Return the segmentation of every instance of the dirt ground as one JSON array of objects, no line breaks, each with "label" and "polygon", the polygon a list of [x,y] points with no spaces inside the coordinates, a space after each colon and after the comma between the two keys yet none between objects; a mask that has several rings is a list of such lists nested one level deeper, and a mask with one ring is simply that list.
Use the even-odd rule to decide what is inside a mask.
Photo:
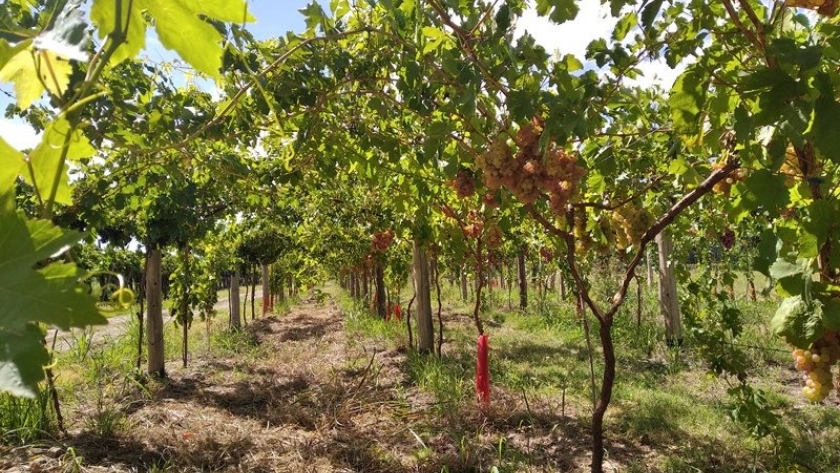
[{"label": "dirt ground", "polygon": [[[492,405],[486,409],[473,402],[443,405],[409,381],[405,349],[390,349],[371,340],[348,339],[338,307],[331,302],[321,305],[309,300],[285,315],[259,319],[247,329],[260,348],[260,356],[239,355],[228,358],[197,357],[186,370],[172,365],[168,381],[150,386],[150,394],[122,400],[119,406],[126,418],[124,426],[108,436],[99,436],[78,421],[66,437],[40,448],[9,450],[0,459],[0,470],[15,472],[64,471],[116,472],[137,471],[353,472],[489,472],[497,464],[500,471],[556,472],[588,470],[588,438],[584,415],[561,416],[555,407],[535,399],[526,405],[521,394],[494,390]],[[613,444],[613,458],[628,455],[636,457],[648,453]],[[85,416],[103,415],[90,406]]]}]

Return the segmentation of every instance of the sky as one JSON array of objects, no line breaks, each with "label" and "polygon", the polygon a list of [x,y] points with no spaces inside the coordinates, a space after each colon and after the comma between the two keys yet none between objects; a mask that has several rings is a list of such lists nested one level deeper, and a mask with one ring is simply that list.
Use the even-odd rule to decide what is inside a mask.
[{"label": "sky", "polygon": [[[526,31],[551,53],[556,52],[563,54],[571,53],[582,59],[588,44],[594,39],[609,37],[616,21],[609,14],[608,5],[602,6],[600,0],[578,0],[580,11],[576,20],[562,25],[553,24],[548,19],[539,17],[533,8],[526,12],[517,25],[517,37]],[[284,35],[289,31],[301,31],[305,28],[304,17],[298,11],[306,6],[312,0],[248,0],[251,10],[257,21],[247,26],[257,39],[263,39]],[[0,136],[13,147],[20,150],[36,147],[40,137],[25,123],[18,119],[7,119],[1,116],[10,102],[8,94],[12,92],[12,86],[3,82],[0,86]],[[668,89],[682,70],[672,70],[663,64],[647,64],[642,67],[646,77],[640,81],[642,85],[656,81]],[[146,56],[155,61],[171,60],[176,56],[163,48],[151,32],[147,40]],[[318,0],[328,10],[328,0]]]}]

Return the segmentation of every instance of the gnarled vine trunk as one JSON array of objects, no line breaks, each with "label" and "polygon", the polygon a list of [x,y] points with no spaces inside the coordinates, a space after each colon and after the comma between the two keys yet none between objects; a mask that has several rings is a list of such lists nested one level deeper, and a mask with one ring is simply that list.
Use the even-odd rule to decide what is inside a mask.
[{"label": "gnarled vine trunk", "polygon": [[416,240],[413,245],[413,275],[417,305],[418,337],[418,351],[422,353],[434,353],[435,348],[434,331],[432,316],[429,274],[429,266],[427,256],[420,243]]}]

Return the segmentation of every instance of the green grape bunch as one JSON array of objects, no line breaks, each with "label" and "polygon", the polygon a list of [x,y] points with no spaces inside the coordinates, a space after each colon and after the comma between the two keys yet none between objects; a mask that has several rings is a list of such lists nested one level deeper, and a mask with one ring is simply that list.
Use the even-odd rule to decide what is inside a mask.
[{"label": "green grape bunch", "polygon": [[805,398],[814,403],[820,402],[826,398],[832,389],[833,374],[830,369],[840,358],[840,333],[828,331],[808,349],[794,348],[792,352],[795,368],[803,373],[803,381],[805,385],[801,390]]}]

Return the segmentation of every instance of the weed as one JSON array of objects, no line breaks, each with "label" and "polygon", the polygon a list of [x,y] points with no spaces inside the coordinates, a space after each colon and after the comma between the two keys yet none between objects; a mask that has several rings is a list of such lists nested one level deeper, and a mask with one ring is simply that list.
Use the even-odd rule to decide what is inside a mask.
[{"label": "weed", "polygon": [[4,393],[0,393],[0,439],[2,443],[13,444],[27,444],[37,440],[52,436],[56,432],[55,416],[51,407],[49,395],[46,390],[39,390],[34,398],[27,398],[17,397]]}]

